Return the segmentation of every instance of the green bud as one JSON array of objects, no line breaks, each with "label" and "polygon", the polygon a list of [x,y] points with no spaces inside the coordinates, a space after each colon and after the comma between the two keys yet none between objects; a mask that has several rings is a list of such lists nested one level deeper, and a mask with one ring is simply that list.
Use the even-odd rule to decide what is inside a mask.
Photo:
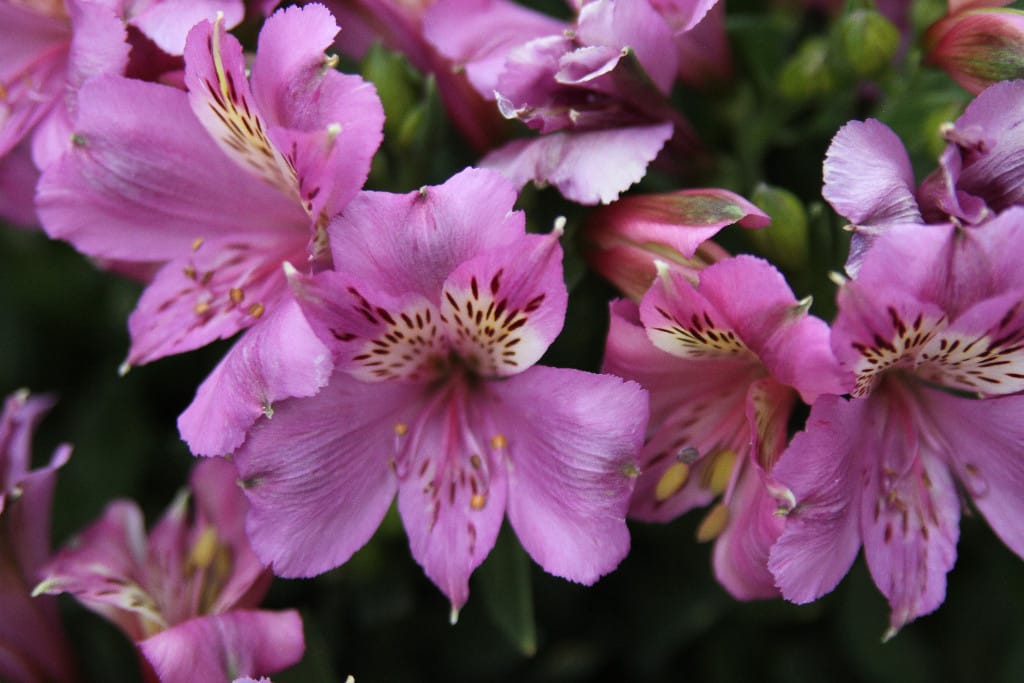
[{"label": "green bud", "polygon": [[385,112],[385,134],[394,136],[403,126],[404,121],[413,111],[421,97],[422,79],[402,55],[391,51],[375,43],[368,50],[362,62],[360,71],[363,77],[374,84]]},{"label": "green bud", "polygon": [[828,43],[823,37],[817,36],[806,39],[799,47],[796,53],[788,59],[783,66],[779,77],[778,88],[781,95],[788,99],[799,102],[827,94],[834,89],[835,80],[828,64]]},{"label": "green bud", "polygon": [[803,204],[793,193],[785,189],[760,183],[750,198],[759,208],[771,217],[772,221],[769,227],[746,233],[761,253],[773,262],[787,269],[794,270],[801,268],[806,264],[808,257],[808,222],[807,213]]},{"label": "green bud", "polygon": [[834,55],[840,66],[860,78],[873,76],[878,74],[891,64],[900,42],[900,33],[894,24],[875,10],[859,9],[848,13],[839,19],[834,28],[833,35]]}]

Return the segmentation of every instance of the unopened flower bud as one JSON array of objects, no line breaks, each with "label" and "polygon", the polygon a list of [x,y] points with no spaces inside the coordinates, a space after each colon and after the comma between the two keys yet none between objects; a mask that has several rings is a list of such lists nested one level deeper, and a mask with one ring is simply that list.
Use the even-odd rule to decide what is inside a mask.
[{"label": "unopened flower bud", "polygon": [[927,62],[944,70],[959,84],[971,93],[976,94],[995,82],[1024,77],[1024,12],[1010,9],[978,9],[955,13],[942,19],[931,26],[925,34],[924,41]]},{"label": "unopened flower bud", "polygon": [[705,266],[728,255],[723,248],[708,241],[722,228],[735,222],[746,228],[762,228],[771,220],[757,207],[737,194],[721,189],[695,189],[660,194],[628,196],[610,205],[597,209],[591,214],[585,229],[587,263],[630,297],[639,300],[649,287],[656,274],[655,260],[690,277]]},{"label": "unopened flower bud", "polygon": [[761,183],[754,191],[751,199],[771,217],[771,225],[767,230],[750,232],[750,238],[761,252],[771,261],[787,269],[798,269],[806,264],[808,256],[808,219],[803,203],[791,191]]},{"label": "unopened flower bud", "polygon": [[831,92],[835,85],[835,79],[828,63],[829,48],[827,40],[819,35],[805,40],[793,56],[788,59],[782,68],[778,83],[779,93],[788,99],[799,102],[808,100]]}]

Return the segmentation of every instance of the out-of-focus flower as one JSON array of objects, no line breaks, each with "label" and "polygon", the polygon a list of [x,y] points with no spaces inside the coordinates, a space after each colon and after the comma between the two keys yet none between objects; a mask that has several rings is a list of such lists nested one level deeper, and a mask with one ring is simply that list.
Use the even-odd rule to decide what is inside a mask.
[{"label": "out-of-focus flower", "polygon": [[335,356],[336,370],[329,384],[314,397],[281,402],[272,419],[258,422],[235,457],[251,507],[247,527],[257,553],[282,576],[312,576],[343,563],[372,536],[396,495],[414,557],[452,603],[453,619],[468,597],[468,577],[490,552],[506,513],[526,551],[548,572],[588,585],[617,566],[630,545],[624,516],[636,474],[635,458],[647,419],[647,395],[635,384],[607,376],[535,365],[562,327],[567,301],[557,234],[527,235],[521,212],[512,212],[515,188],[495,172],[469,169],[442,184],[405,195],[363,192],[330,225],[335,271],[292,277],[304,314]]},{"label": "out-of-focus flower", "polygon": [[[566,198],[585,204],[608,203],[645,175],[648,165],[669,141],[692,152],[695,142],[690,125],[666,98],[678,70],[674,31],[648,0],[597,0],[580,5],[575,23],[564,24],[501,0],[440,0],[431,7],[424,19],[427,38],[459,68],[465,68],[472,83],[483,96],[494,98],[505,118],[518,119],[541,135],[511,142],[487,155],[480,164],[498,169],[520,186],[530,181],[556,186]],[[695,25],[712,3],[703,2],[684,25]],[[468,19],[476,30],[467,34],[464,25]]]},{"label": "out-of-focus flower", "polygon": [[634,518],[663,522],[721,497],[698,528],[699,540],[717,539],[713,561],[717,578],[735,596],[745,600],[778,594],[767,568],[768,551],[780,532],[783,521],[774,514],[776,504],[769,490],[772,467],[787,443],[787,422],[798,395],[809,403],[822,393],[839,393],[842,389],[838,366],[829,348],[827,324],[807,314],[808,301],[798,303],[779,272],[766,262],[749,256],[736,256],[701,269],[697,288],[680,275],[664,270],[638,306],[626,301],[614,302],[603,371],[640,382],[651,394],[651,424],[640,462],[641,472],[629,511]]},{"label": "out-of-focus flower", "polygon": [[813,406],[805,431],[797,435],[772,472],[779,485],[789,489],[785,530],[771,552],[770,568],[786,598],[803,604],[830,591],[848,570],[862,545],[871,575],[891,606],[889,637],[908,622],[939,607],[945,596],[946,574],[953,567],[961,506],[957,481],[1000,538],[1017,554],[1024,556],[1024,528],[1020,523],[1024,494],[1024,397],[1017,395],[1024,387],[1024,320],[1020,238],[1024,209],[1012,207],[979,229],[944,226],[894,225],[869,248],[855,277],[839,289],[839,315],[833,326],[832,346],[842,366],[855,375],[851,401],[825,395]]},{"label": "out-of-focus flower", "polygon": [[362,186],[381,136],[383,112],[373,87],[357,77],[339,73],[324,52],[339,28],[322,5],[278,11],[262,27],[250,85],[240,43],[225,32],[222,22],[198,24],[190,33],[185,51],[187,93],[172,87],[114,77],[96,78],[82,89],[73,150],[45,172],[40,184],[38,206],[47,233],[69,241],[86,254],[116,260],[165,264],[146,289],[128,323],[133,340],[125,367],[196,348],[248,329],[204,384],[178,424],[194,453],[206,455],[228,453],[241,443],[246,428],[278,399],[315,393],[331,372],[326,349],[309,330],[288,291],[280,265],[287,260],[312,271],[329,263],[325,228],[328,221]]},{"label": "out-of-focus flower", "polygon": [[929,27],[923,38],[927,62],[946,71],[959,85],[975,95],[996,82],[1024,77],[1024,11],[1001,8],[1011,1],[975,0],[971,2],[951,2],[950,13]]},{"label": "out-of-focus flower", "polygon": [[750,202],[730,191],[718,189],[692,189],[660,194],[630,195],[607,206],[596,209],[588,218],[584,234],[588,264],[613,283],[628,297],[639,301],[657,274],[655,262],[660,261],[696,282],[696,272],[705,266],[728,255],[721,247],[707,241],[723,227],[735,223],[747,228],[760,228],[768,225],[770,218]]},{"label": "out-of-focus flower", "polygon": [[73,659],[58,618],[55,601],[51,598],[32,598],[32,587],[40,578],[39,572],[50,556],[50,516],[57,471],[70,457],[70,447],[64,444],[57,449],[47,466],[31,471],[31,439],[37,424],[53,404],[49,399],[30,396],[23,390],[6,398],[0,420],[0,615],[0,679],[12,683],[62,683],[77,680]]},{"label": "out-of-focus flower", "polygon": [[233,465],[222,458],[199,461],[191,476],[191,493],[180,494],[147,537],[140,508],[132,501],[116,501],[108,505],[101,519],[83,531],[48,563],[36,593],[68,593],[118,626],[137,646],[157,676],[165,683],[229,680],[239,676],[272,673],[297,662],[304,648],[301,621],[295,611],[273,612],[253,609],[266,593],[271,577],[250,548],[244,529],[247,502],[236,484],[237,474]]},{"label": "out-of-focus flower", "polygon": [[1008,207],[1024,204],[1024,134],[1020,125],[1024,108],[1024,80],[998,83],[982,92],[944,133],[948,143],[937,168],[917,188],[906,151],[900,139],[885,125],[875,120],[849,122],[836,134],[828,150],[824,165],[824,196],[837,212],[851,222],[854,233],[847,269],[852,275],[862,255],[875,236],[886,231],[889,226],[902,223],[944,223],[951,220],[964,225],[980,225]]}]

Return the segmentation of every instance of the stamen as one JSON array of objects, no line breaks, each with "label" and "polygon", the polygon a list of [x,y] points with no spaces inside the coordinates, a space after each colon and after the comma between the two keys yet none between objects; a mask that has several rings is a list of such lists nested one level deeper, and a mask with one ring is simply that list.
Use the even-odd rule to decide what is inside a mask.
[{"label": "stamen", "polygon": [[247,313],[254,318],[260,318],[263,314],[265,310],[263,303],[254,303],[247,308]]},{"label": "stamen", "polygon": [[491,444],[492,448],[496,449],[501,449],[507,447],[507,441],[503,434],[497,434],[491,438]]},{"label": "stamen", "polygon": [[408,433],[408,427],[405,423],[399,422],[394,424],[394,431],[396,435],[401,437]]},{"label": "stamen", "polygon": [[661,502],[669,498],[679,491],[687,481],[690,471],[690,467],[686,464],[682,462],[675,462],[666,469],[658,481],[655,488],[655,501]]},{"label": "stamen", "polygon": [[728,507],[723,503],[718,503],[712,507],[700,524],[696,532],[696,538],[698,542],[707,542],[713,540],[719,536],[724,530],[729,521],[730,516]]}]

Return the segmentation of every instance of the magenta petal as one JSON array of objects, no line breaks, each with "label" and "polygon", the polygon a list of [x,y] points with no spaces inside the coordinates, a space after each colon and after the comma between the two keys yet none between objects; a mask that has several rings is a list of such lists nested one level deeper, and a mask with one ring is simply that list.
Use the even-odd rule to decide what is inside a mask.
[{"label": "magenta petal", "polygon": [[416,385],[399,382],[367,384],[338,373],[316,397],[281,402],[272,418],[258,422],[234,457],[251,507],[246,526],[256,554],[280,576],[313,576],[343,563],[373,535],[391,504],[396,488],[395,476],[388,462],[396,441],[396,425],[409,425],[419,396]]},{"label": "magenta petal", "polygon": [[1024,527],[1020,522],[1024,513],[1024,460],[1021,456],[1024,427],[1020,417],[1024,412],[1024,397],[1015,396],[981,400],[964,399],[937,391],[928,391],[928,408],[932,417],[931,426],[941,434],[945,445],[945,458],[956,473],[976,507],[985,517],[994,531],[1013,552],[1024,558]]},{"label": "magenta petal", "polygon": [[292,299],[285,299],[261,321],[242,336],[198,389],[194,400],[178,419],[179,432],[196,455],[223,455],[231,452],[241,444],[249,427],[263,414],[272,414],[275,402],[291,397],[312,396],[326,383],[332,368],[329,351],[310,329],[297,304]]},{"label": "magenta petal", "polygon": [[648,416],[647,395],[637,384],[606,375],[597,375],[574,370],[535,366],[492,387],[507,409],[503,414],[493,416],[509,443],[508,517],[524,548],[547,572],[589,585],[616,567],[629,550],[629,535],[625,518],[637,470],[637,458]]},{"label": "magenta petal", "polygon": [[255,676],[277,672],[298,662],[305,648],[300,615],[294,610],[275,612],[260,610],[237,610],[225,614],[195,618],[162,632],[138,643],[142,653],[153,667],[162,683],[195,683],[201,681],[228,681],[243,676]]},{"label": "magenta petal", "polygon": [[492,171],[471,168],[454,175],[442,184],[402,195],[378,192],[363,192],[354,199],[329,226],[334,267],[368,289],[374,288],[399,295],[415,292],[435,302],[444,282],[456,267],[484,250],[504,245],[522,236],[525,222],[523,213],[512,210],[517,191],[504,177]]},{"label": "magenta petal", "polygon": [[1020,151],[1024,148],[1024,131],[1021,126],[1021,108],[1024,101],[1024,81],[1016,80],[998,83],[984,90],[968,107],[956,123],[956,129],[974,132],[981,131],[986,141],[975,149],[964,150],[965,164],[958,183],[958,188],[975,196],[984,197],[988,205],[995,211],[1001,211],[1010,206],[1024,203],[1024,162]]},{"label": "magenta petal", "polygon": [[901,141],[888,127],[872,118],[865,121],[851,121],[841,128],[830,145],[824,164],[824,197],[838,213],[870,234],[891,224],[909,222],[918,223],[922,222],[914,192],[914,180],[909,158]]},{"label": "magenta petal", "polygon": [[626,127],[606,130],[559,132],[532,139],[514,141],[489,154],[481,161],[481,165],[499,170],[520,187],[530,181],[556,186],[566,198],[587,205],[611,202],[632,185],[644,177],[647,167],[672,135],[672,123],[661,123],[656,125]]},{"label": "magenta petal", "polygon": [[810,602],[831,591],[849,570],[861,545],[859,474],[862,450],[870,453],[875,441],[865,442],[865,435],[873,434],[873,425],[866,421],[866,401],[848,401],[834,396],[822,396],[812,407],[806,430],[797,434],[772,471],[771,476],[791,493],[793,506],[786,518],[785,527],[777,543],[771,548],[768,566],[785,598],[796,603]]},{"label": "magenta petal", "polygon": [[36,215],[34,196],[36,187],[40,174],[32,160],[30,146],[26,140],[0,158],[0,217],[19,226],[26,227],[38,225],[39,221]]}]

